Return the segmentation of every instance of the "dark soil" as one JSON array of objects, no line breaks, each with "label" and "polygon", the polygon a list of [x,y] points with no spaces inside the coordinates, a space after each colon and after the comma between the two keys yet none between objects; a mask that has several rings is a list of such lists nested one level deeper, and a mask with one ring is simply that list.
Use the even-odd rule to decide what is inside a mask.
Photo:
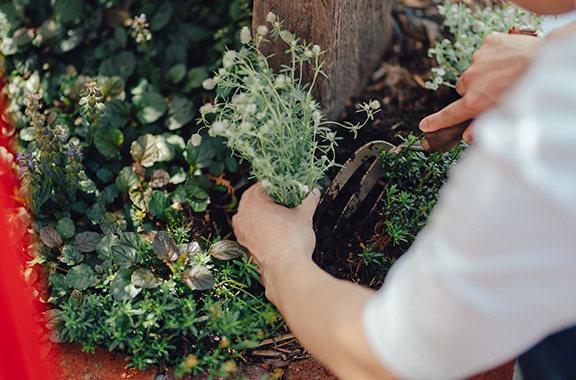
[{"label": "dark soil", "polygon": [[[393,15],[396,24],[394,38],[382,61],[381,66],[374,73],[370,82],[361,96],[350,100],[342,116],[342,120],[359,121],[363,114],[356,114],[355,105],[373,99],[381,101],[382,108],[373,121],[360,130],[357,139],[347,138],[341,141],[338,150],[338,162],[344,163],[359,147],[372,140],[384,140],[396,145],[402,142],[401,136],[405,137],[412,133],[419,135],[418,123],[426,116],[437,111],[456,99],[457,95],[454,90],[444,87],[435,92],[425,88],[425,82],[431,74],[430,70],[434,65],[434,60],[428,57],[427,50],[434,45],[434,41],[442,37],[440,25],[442,21],[435,7],[426,1],[418,1],[419,7],[411,7],[404,4],[396,3]],[[372,244],[389,258],[396,258],[402,253],[390,244],[383,225],[378,199],[372,195],[352,217],[343,223],[336,231],[332,230],[333,221],[338,215],[323,216],[317,224],[317,249],[314,258],[324,269],[333,275],[376,287],[380,285],[380,281],[374,281],[374,275],[364,267],[358,255]],[[325,218],[332,223],[322,223]],[[339,210],[337,206],[330,209]]]}]

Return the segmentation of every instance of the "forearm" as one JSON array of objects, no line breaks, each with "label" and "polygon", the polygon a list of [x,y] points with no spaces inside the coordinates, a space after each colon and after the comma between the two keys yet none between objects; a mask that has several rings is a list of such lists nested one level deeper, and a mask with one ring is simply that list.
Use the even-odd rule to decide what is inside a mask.
[{"label": "forearm", "polygon": [[377,360],[367,343],[362,325],[362,311],[365,303],[374,292],[370,289],[359,286],[350,282],[336,279],[319,268],[307,257],[288,252],[285,255],[294,258],[280,268],[271,268],[267,277],[267,295],[278,308],[301,344],[305,347],[319,360],[325,364],[341,378],[358,380],[367,379],[395,379]]}]

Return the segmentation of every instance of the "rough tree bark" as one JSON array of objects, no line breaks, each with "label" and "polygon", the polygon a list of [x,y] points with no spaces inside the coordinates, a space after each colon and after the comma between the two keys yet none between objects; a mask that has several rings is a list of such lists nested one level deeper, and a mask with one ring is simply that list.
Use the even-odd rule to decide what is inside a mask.
[{"label": "rough tree bark", "polygon": [[[376,68],[389,41],[392,33],[390,16],[393,0],[254,0],[253,24],[254,30],[260,25],[266,25],[266,16],[271,10],[284,21],[284,28],[310,43],[319,44],[324,51],[325,66],[323,70],[329,78],[322,78],[315,88],[314,95],[321,105],[328,119],[337,120],[349,98],[358,95],[366,85],[372,72]],[[270,63],[276,70],[288,60],[284,53],[286,46],[279,41],[268,44],[263,44],[262,49],[266,55],[276,54]]]}]

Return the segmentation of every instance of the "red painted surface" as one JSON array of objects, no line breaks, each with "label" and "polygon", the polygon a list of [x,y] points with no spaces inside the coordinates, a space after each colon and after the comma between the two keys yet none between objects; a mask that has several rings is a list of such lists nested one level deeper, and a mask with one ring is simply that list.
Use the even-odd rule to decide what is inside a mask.
[{"label": "red painted surface", "polygon": [[[34,306],[32,298],[27,291],[22,273],[24,263],[23,248],[27,247],[26,236],[22,239],[13,236],[19,236],[17,224],[8,218],[6,212],[0,212],[0,333],[0,379],[36,380],[41,379],[56,380],[56,377],[49,377],[46,372],[40,346],[39,327],[35,321]],[[12,164],[0,157],[0,211],[5,211],[22,205],[17,198],[18,182]],[[5,148],[8,152],[12,153],[10,137],[6,137],[2,130],[7,131],[11,129],[8,119],[5,114],[6,106],[6,99],[0,95],[0,146]],[[4,84],[0,81],[0,94]]]}]

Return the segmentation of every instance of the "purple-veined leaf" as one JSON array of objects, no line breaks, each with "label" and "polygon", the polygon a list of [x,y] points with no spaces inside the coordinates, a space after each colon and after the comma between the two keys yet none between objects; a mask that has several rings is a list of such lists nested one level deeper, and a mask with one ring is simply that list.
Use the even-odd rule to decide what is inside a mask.
[{"label": "purple-veined leaf", "polygon": [[224,240],[216,242],[212,245],[210,250],[210,254],[218,259],[223,260],[229,260],[240,257],[244,254],[247,253],[247,249],[238,243],[234,241],[230,240]]},{"label": "purple-veined leaf", "polygon": [[167,232],[163,231],[159,231],[154,238],[153,244],[154,250],[159,259],[167,263],[170,263],[176,261],[180,255],[178,248],[171,237]]},{"label": "purple-veined leaf", "polygon": [[207,267],[202,265],[198,265],[193,267],[189,270],[182,274],[182,279],[186,285],[190,287],[193,290],[206,290],[210,289],[214,286],[215,282],[215,278]]},{"label": "purple-veined leaf", "polygon": [[58,231],[52,227],[48,226],[44,226],[40,231],[40,239],[46,246],[54,248],[56,247],[59,248],[62,244],[62,238]]},{"label": "purple-veined leaf", "polygon": [[80,251],[85,253],[94,251],[97,245],[101,238],[101,235],[95,232],[83,232],[76,235],[74,244]]}]

